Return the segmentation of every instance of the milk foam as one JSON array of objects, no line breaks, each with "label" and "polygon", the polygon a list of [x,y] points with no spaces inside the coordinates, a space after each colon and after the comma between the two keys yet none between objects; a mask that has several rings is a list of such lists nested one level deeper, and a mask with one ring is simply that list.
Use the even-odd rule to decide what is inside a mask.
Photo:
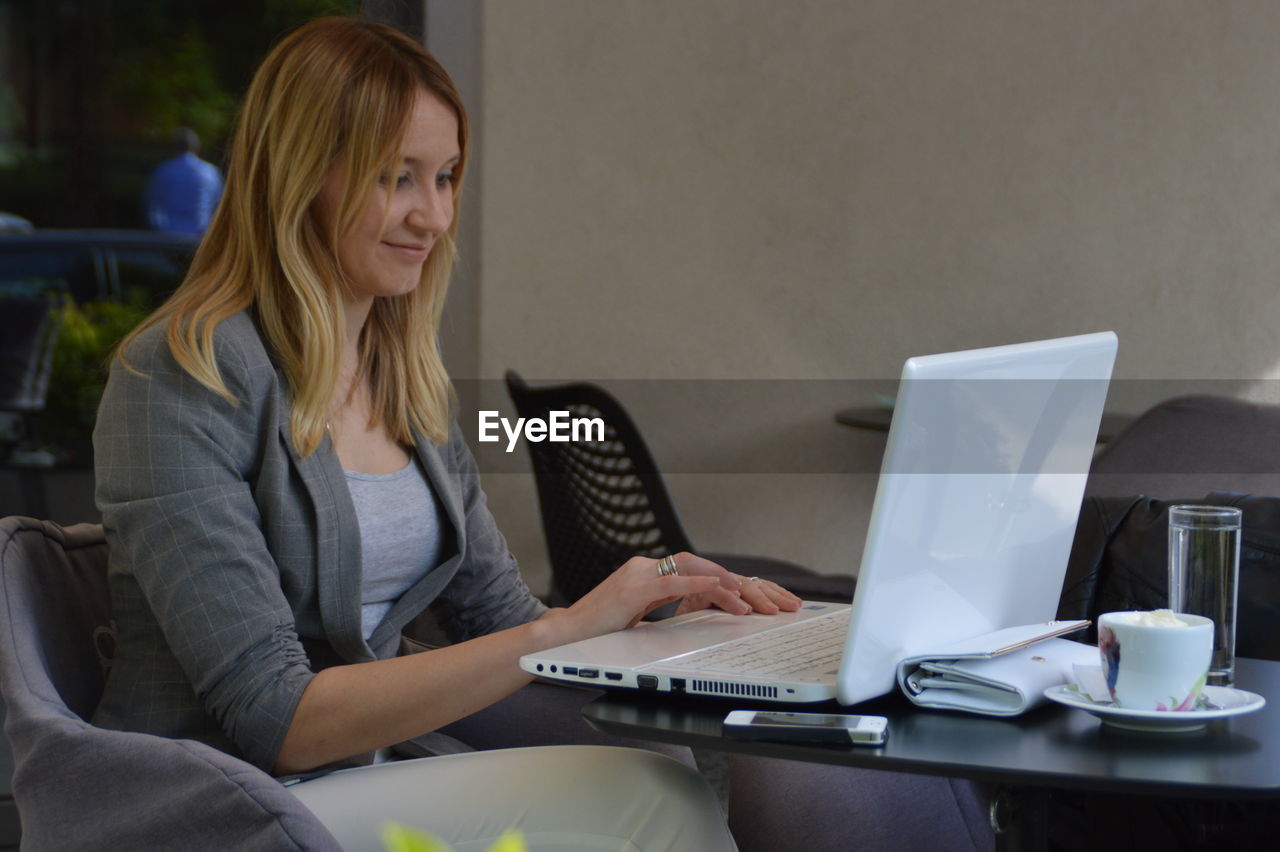
[{"label": "milk foam", "polygon": [[1180,619],[1171,609],[1159,609],[1150,611],[1127,613],[1119,620],[1131,625],[1149,627],[1174,628],[1190,628],[1191,626]]}]

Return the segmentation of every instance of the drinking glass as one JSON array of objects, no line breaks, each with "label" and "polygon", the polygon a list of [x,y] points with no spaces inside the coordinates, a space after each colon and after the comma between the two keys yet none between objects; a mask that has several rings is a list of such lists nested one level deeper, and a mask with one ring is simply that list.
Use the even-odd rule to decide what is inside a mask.
[{"label": "drinking glass", "polygon": [[1214,621],[1214,643],[1207,684],[1217,686],[1233,685],[1241,524],[1241,510],[1235,507],[1178,505],[1169,509],[1169,606],[1173,611],[1205,616]]}]

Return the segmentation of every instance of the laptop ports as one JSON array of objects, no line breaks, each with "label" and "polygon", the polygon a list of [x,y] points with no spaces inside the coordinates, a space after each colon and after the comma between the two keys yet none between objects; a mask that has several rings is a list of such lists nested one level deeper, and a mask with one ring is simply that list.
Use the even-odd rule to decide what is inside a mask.
[{"label": "laptop ports", "polygon": [[670,691],[674,693],[684,693],[686,688],[686,680],[683,678],[671,678],[670,683]]},{"label": "laptop ports", "polygon": [[639,688],[646,689],[656,689],[658,686],[658,678],[653,675],[642,675],[637,675],[637,684]]},{"label": "laptop ports", "polygon": [[599,672],[597,669],[581,668],[578,671],[578,676],[582,678],[593,679],[598,678]]}]

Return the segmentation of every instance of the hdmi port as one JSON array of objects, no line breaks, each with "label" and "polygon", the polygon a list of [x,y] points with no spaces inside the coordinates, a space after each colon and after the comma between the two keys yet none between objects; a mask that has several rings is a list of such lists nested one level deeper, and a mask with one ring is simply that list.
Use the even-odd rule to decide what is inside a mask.
[{"label": "hdmi port", "polygon": [[605,674],[607,679],[615,681],[621,681],[623,678],[623,674],[616,672],[606,672]]}]

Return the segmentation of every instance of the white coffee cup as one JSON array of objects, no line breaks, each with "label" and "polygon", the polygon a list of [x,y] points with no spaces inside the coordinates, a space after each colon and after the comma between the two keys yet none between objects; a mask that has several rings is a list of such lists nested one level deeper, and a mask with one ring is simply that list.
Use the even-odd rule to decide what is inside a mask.
[{"label": "white coffee cup", "polygon": [[1099,648],[1103,672],[1113,700],[1119,708],[1138,710],[1178,711],[1192,710],[1206,681],[1213,647],[1214,625],[1211,619],[1201,616],[1163,610],[1104,613],[1098,619]]}]

